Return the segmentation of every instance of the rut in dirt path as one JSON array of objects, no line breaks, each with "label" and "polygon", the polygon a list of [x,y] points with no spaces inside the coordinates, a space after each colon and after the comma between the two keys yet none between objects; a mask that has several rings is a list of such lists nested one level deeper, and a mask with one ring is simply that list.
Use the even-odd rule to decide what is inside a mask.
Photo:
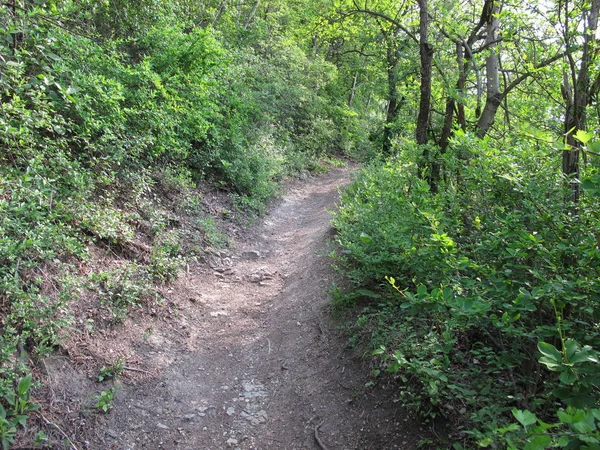
[{"label": "rut in dirt path", "polygon": [[114,409],[89,439],[89,449],[314,449],[320,447],[314,435],[318,423],[321,443],[329,449],[413,449],[424,432],[390,401],[394,396],[383,388],[372,391],[363,390],[367,375],[359,362],[344,351],[345,341],[330,325],[326,291],[335,276],[325,252],[331,228],[328,210],[335,207],[339,187],[349,182],[349,169],[336,169],[323,176],[296,183],[274,209],[264,217],[232,251],[221,254],[209,261],[211,267],[200,268],[183,277],[171,287],[169,301],[177,305],[176,328],[159,327],[133,344],[138,355],[159,373],[157,377],[124,385],[116,400]]}]

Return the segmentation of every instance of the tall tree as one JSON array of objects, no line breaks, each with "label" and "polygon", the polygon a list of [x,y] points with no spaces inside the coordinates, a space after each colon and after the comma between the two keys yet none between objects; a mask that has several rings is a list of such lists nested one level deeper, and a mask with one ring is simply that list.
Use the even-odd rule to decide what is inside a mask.
[{"label": "tall tree", "polygon": [[571,190],[571,201],[578,202],[580,194],[579,174],[580,170],[579,163],[582,143],[575,138],[576,130],[586,130],[587,107],[591,104],[592,97],[600,91],[600,72],[596,76],[596,80],[592,83],[591,73],[598,58],[598,40],[596,35],[600,10],[600,0],[593,0],[582,5],[580,18],[583,23],[571,23],[572,12],[567,1],[558,5],[563,12],[564,22],[563,36],[567,47],[574,45],[576,38],[577,28],[582,27],[583,31],[579,39],[582,41],[580,61],[576,61],[571,53],[567,54],[568,64],[568,70],[563,75],[562,93],[565,103],[564,129],[567,148],[562,155],[562,172],[568,177]]}]

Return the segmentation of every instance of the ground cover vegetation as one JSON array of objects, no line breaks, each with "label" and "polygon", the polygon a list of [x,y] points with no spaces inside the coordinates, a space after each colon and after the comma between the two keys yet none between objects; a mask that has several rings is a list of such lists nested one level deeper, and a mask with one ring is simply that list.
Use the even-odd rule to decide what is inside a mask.
[{"label": "ground cover vegetation", "polygon": [[[162,303],[158,287],[172,280],[187,261],[228,244],[218,222],[244,212],[261,213],[283,178],[324,168],[323,161],[342,152],[365,160],[365,167],[343,196],[335,220],[338,248],[333,257],[348,284],[334,289],[339,307],[354,307],[353,340],[373,358],[375,382],[385,376],[397,380],[400,399],[426,418],[444,416],[460,430],[448,443],[455,448],[599,448],[598,366],[599,272],[598,200],[600,190],[598,129],[600,80],[597,31],[600,0],[521,2],[509,0],[306,1],[250,2],[8,0],[0,4],[0,157],[0,436],[4,448],[11,447],[36,407],[30,396],[37,359],[58,348],[65,332],[92,333],[99,327],[119,324],[131,308]],[[228,195],[232,207],[215,215],[203,202],[203,194],[215,189]],[[91,400],[92,409],[109,412],[118,383]],[[107,361],[99,370],[99,381],[117,379],[124,362]]]},{"label": "ground cover vegetation", "polygon": [[[29,396],[37,360],[58,349],[66,333],[95,333],[99,328],[119,325],[132,308],[161,305],[160,286],[171,281],[190,258],[201,258],[227,245],[228,238],[219,227],[221,220],[261,213],[283,179],[325,168],[323,161],[351,148],[350,134],[357,121],[344,101],[335,102],[337,68],[294,36],[297,5],[204,3],[181,1],[115,1],[11,0],[0,3],[0,416],[0,436],[4,449],[15,443],[36,403]],[[204,193],[216,191],[228,195],[230,208],[214,212],[203,200]],[[95,409],[108,412],[112,406],[113,387],[91,402]],[[118,370],[103,370],[99,380],[118,377]]]},{"label": "ground cover vegetation", "polygon": [[[528,3],[507,1],[451,2],[420,0],[413,2],[348,2],[338,5],[338,25],[354,29],[358,40],[340,42],[337,58],[376,59],[375,45],[384,44],[379,56],[388,72],[386,131],[377,134],[385,157],[365,167],[344,195],[335,220],[339,250],[334,253],[335,262],[354,287],[340,286],[333,290],[339,306],[355,307],[359,314],[353,325],[355,343],[369,343],[376,380],[385,376],[397,379],[400,398],[425,417],[445,416],[460,432],[452,435],[449,444],[454,448],[600,448],[599,334],[598,159],[598,87],[597,27],[600,1]],[[367,64],[356,68],[357,79],[365,80]]]}]

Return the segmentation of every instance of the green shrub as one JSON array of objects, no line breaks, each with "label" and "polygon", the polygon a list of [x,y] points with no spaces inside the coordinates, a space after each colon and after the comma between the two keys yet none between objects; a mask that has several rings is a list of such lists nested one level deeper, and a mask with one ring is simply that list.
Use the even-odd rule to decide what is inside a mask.
[{"label": "green shrub", "polygon": [[[468,423],[478,431],[471,435],[482,443],[498,443],[503,429],[515,420],[514,410],[529,411],[541,420],[551,420],[560,402],[564,375],[545,373],[544,361],[540,366],[537,343],[569,339],[589,347],[589,354],[600,347],[600,335],[597,327],[600,269],[595,227],[600,219],[596,206],[582,203],[576,216],[564,207],[565,194],[560,176],[525,143],[516,144],[509,152],[500,152],[483,141],[476,146],[459,135],[455,144],[472,155],[467,165],[447,154],[446,167],[460,167],[460,180],[448,176],[439,194],[432,195],[424,183],[414,178],[413,166],[396,160],[366,168],[342,195],[341,207],[334,219],[340,248],[334,260],[355,288],[344,297],[363,306],[354,331],[367,340],[383,363],[382,369],[401,379],[400,394],[404,402],[429,417],[440,414]],[[592,379],[585,395],[594,404],[598,402],[597,384]],[[577,419],[563,419],[563,428]]]},{"label": "green shrub", "polygon": [[125,263],[105,271],[90,274],[88,277],[88,288],[98,294],[101,302],[107,306],[117,320],[123,320],[128,309],[137,306],[142,302],[143,298],[152,294],[153,290],[148,284],[148,276],[145,270],[136,264]]}]

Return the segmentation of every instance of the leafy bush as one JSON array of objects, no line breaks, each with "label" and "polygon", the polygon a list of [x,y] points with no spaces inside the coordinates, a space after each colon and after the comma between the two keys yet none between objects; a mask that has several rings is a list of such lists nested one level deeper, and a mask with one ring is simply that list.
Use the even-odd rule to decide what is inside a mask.
[{"label": "leafy bush", "polygon": [[27,422],[28,414],[39,409],[40,405],[30,402],[30,389],[32,385],[32,376],[30,374],[21,378],[15,390],[9,390],[4,393],[2,397],[3,402],[8,406],[8,409],[0,402],[0,441],[4,450],[8,450],[14,442],[18,426],[25,427]]},{"label": "leafy bush", "polygon": [[89,282],[87,287],[98,294],[101,302],[109,308],[116,319],[123,320],[127,312],[128,308],[139,305],[145,295],[146,296],[152,293],[152,288],[148,287],[148,276],[145,270],[134,264],[122,264],[111,269],[90,274],[88,278]]},{"label": "leafy bush", "polygon": [[[356,288],[344,298],[367,303],[355,325],[355,331],[369,339],[376,355],[383,360],[383,369],[401,379],[400,394],[404,401],[428,417],[440,414],[469,423],[478,430],[471,435],[483,445],[497,445],[503,434],[498,432],[516,419],[512,410],[529,411],[542,420],[549,420],[561,401],[575,409],[583,405],[569,403],[569,394],[595,404],[598,400],[597,383],[593,377],[581,385],[591,366],[579,374],[570,361],[573,347],[595,365],[594,349],[600,348],[597,325],[600,278],[595,228],[600,218],[596,207],[583,203],[575,216],[564,204],[565,194],[560,176],[523,141],[505,153],[492,147],[485,141],[474,146],[467,136],[458,135],[455,146],[470,155],[467,165],[447,154],[446,167],[460,167],[460,179],[447,178],[445,187],[436,196],[429,193],[426,184],[413,177],[414,166],[396,160],[366,168],[343,194],[341,208],[334,218],[340,250],[335,257],[336,263]],[[555,376],[543,371],[549,360],[539,359],[538,343],[547,347],[562,342],[566,347],[552,352],[553,358],[564,360],[564,370]],[[569,411],[572,416],[592,417],[589,409],[583,412]],[[568,428],[578,420],[565,418],[562,426]]]},{"label": "leafy bush", "polygon": [[155,280],[162,281],[170,281],[176,278],[179,271],[182,265],[182,260],[180,252],[179,235],[175,232],[165,233],[158,237],[150,255],[150,273]]}]

